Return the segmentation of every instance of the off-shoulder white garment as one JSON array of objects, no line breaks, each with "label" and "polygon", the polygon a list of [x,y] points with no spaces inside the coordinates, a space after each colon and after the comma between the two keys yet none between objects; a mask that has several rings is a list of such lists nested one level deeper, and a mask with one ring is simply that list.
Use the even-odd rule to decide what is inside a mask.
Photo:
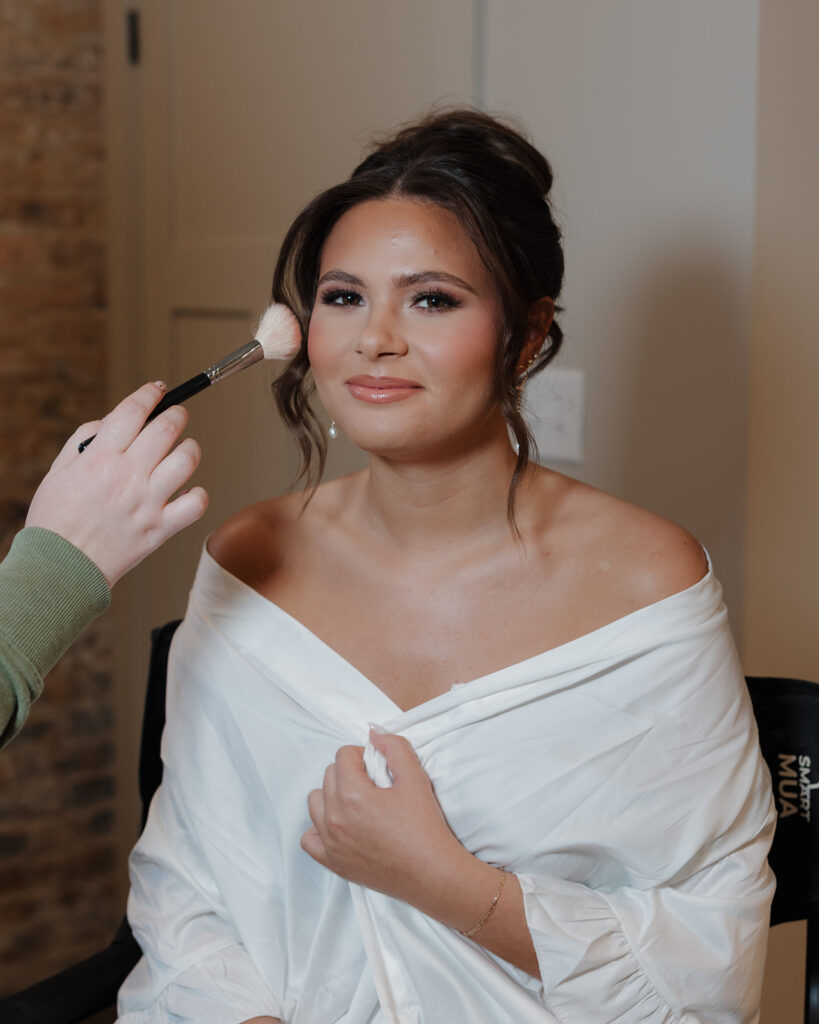
[{"label": "off-shoulder white garment", "polygon": [[[713,572],[690,588],[559,647],[460,686],[403,713],[381,690],[295,619],[224,570],[205,552],[171,653],[166,731],[163,738],[164,778],[132,858],[128,914],[144,955],[119,992],[119,1024],[235,1024],[258,1015],[280,1016],[286,1024],[705,1024],[750,1024],[756,1022],[773,880],[766,861],[774,820],[769,779],[759,752],[752,712]],[[342,744],[366,744],[370,721],[411,740],[454,833],[474,855],[519,875],[542,983],[402,902],[344,881],[307,857],[298,842],[310,823],[305,800]],[[367,747],[368,770],[377,784],[390,784],[379,754]]]}]

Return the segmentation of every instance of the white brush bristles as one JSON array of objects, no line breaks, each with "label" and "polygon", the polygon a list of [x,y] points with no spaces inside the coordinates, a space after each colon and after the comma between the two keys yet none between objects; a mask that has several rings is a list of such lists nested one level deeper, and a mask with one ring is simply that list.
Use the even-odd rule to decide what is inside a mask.
[{"label": "white brush bristles", "polygon": [[273,303],[264,311],[253,338],[261,344],[265,359],[288,359],[297,352],[301,341],[301,330],[297,319],[291,310],[283,304]]}]

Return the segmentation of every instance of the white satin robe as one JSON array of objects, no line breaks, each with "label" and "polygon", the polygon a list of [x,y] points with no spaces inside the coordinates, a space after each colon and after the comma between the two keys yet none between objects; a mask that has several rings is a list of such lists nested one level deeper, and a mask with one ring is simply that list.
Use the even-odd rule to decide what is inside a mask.
[{"label": "white satin robe", "polygon": [[[119,1024],[233,1024],[268,1013],[290,1024],[729,1024],[757,1022],[773,878],[766,860],[776,814],[747,694],[715,576],[567,644],[470,682],[403,713],[384,693],[300,623],[227,572],[205,552],[170,659],[164,778],[132,857],[128,915],[144,955],[120,990]],[[410,906],[337,877],[303,853],[298,839],[310,824],[306,800],[342,744],[366,745],[370,721],[411,740],[455,835],[479,858],[518,874],[543,981],[537,980]],[[389,784],[380,755],[367,747],[368,770],[378,784]]]}]

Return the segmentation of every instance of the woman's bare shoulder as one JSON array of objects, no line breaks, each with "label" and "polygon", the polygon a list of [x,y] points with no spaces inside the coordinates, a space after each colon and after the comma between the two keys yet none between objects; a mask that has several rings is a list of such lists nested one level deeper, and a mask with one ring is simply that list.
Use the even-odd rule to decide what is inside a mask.
[{"label": "woman's bare shoulder", "polygon": [[555,486],[560,498],[559,526],[561,534],[572,547],[576,545],[587,565],[593,567],[598,579],[608,578],[634,607],[642,607],[689,588],[703,578],[708,568],[707,558],[701,545],[689,531],[671,520],[605,492],[562,475]]},{"label": "woman's bare shoulder", "polygon": [[207,547],[210,555],[226,570],[248,584],[259,589],[287,562],[292,553],[301,549],[310,535],[332,521],[336,507],[343,502],[350,477],[321,484],[309,499],[305,492],[291,493],[265,500],[243,508],[228,519],[210,536]]},{"label": "woman's bare shoulder", "polygon": [[250,585],[256,585],[261,577],[267,576],[278,562],[299,526],[299,516],[303,501],[302,496],[293,494],[270,499],[245,507],[230,517],[209,537],[207,545],[209,554],[227,571]]}]

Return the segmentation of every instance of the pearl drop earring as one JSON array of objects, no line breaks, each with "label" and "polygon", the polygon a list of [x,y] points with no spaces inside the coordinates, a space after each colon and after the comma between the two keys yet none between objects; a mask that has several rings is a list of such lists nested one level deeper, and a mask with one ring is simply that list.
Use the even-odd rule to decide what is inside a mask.
[{"label": "pearl drop earring", "polygon": [[334,420],[329,424],[328,432],[329,438],[335,440],[338,436],[338,429],[336,424]]}]

